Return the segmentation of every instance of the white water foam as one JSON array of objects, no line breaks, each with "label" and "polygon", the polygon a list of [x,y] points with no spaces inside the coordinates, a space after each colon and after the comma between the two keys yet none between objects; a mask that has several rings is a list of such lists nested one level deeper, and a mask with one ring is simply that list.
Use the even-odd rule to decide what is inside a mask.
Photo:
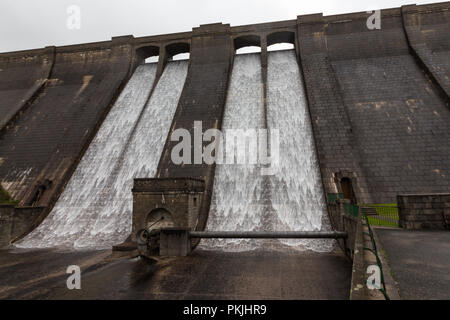
[{"label": "white water foam", "polygon": [[[262,177],[259,173],[259,166],[250,164],[217,164],[207,230],[222,231],[246,231],[257,230],[261,223],[263,211],[261,204],[261,195]],[[237,129],[264,128],[263,100],[260,54],[244,54],[235,56],[222,126],[225,134],[227,129]],[[214,249],[223,247],[224,250],[248,248],[245,244],[253,241],[234,239],[215,239],[213,240],[203,240],[200,247],[207,249]]]},{"label": "white water foam", "polygon": [[[280,136],[280,160],[278,173],[270,178],[270,185],[271,203],[277,217],[274,221],[273,230],[290,231],[317,231],[330,230],[324,195],[314,143],[311,123],[302,79],[294,50],[268,52],[267,123],[269,129],[278,129]],[[283,243],[292,246],[298,246],[317,251],[328,251],[332,249],[333,240],[282,240]]]},{"label": "white water foam", "polygon": [[[225,164],[217,165],[211,206],[207,230],[228,231],[307,231],[330,230],[317,160],[315,152],[311,125],[301,76],[294,50],[268,52],[267,129],[278,129],[280,136],[280,161],[277,173],[273,176],[262,176],[258,166]],[[262,100],[260,54],[236,55],[227,100],[223,124],[223,131],[231,128],[244,129],[264,127],[264,114]],[[232,239],[202,240],[200,248],[207,249],[220,249],[228,251],[247,251],[261,248],[330,251],[333,247],[333,240],[280,240],[271,241]]]},{"label": "white water foam", "polygon": [[131,231],[132,207],[132,187],[134,178],[154,176],[186,78],[188,61],[179,61],[168,63],[148,103],[146,104],[155,78],[156,64],[140,65],[121,94],[96,135],[54,208],[41,225],[15,246],[26,248],[39,247],[39,248],[59,246],[81,248],[105,248],[123,242]]}]

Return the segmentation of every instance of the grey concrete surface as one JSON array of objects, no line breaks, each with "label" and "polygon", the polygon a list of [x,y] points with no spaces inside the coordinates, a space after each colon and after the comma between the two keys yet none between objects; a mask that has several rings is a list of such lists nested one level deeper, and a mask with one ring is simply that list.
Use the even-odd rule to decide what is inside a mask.
[{"label": "grey concrete surface", "polygon": [[69,275],[65,273],[69,265],[79,265],[82,271],[92,269],[93,266],[100,266],[108,262],[107,258],[112,253],[108,250],[94,251],[65,251],[50,249],[31,250],[15,249],[0,250],[0,299],[14,299],[21,298],[28,299],[37,298],[55,283],[62,283],[66,287],[66,280]]},{"label": "grey concrete surface", "polygon": [[446,231],[413,231],[398,229],[376,228],[376,232],[380,240],[382,247],[385,252],[395,280],[399,288],[400,297],[403,299],[416,299],[420,300],[443,299],[447,300],[450,299],[450,232]]},{"label": "grey concrete surface", "polygon": [[[5,299],[246,299],[349,299],[351,264],[340,251],[325,254],[309,252],[291,253],[261,251],[257,252],[235,253],[196,250],[189,257],[161,258],[157,263],[150,263],[138,258],[114,260],[95,265],[93,261],[104,259],[105,251],[75,253],[71,254],[46,251],[37,253],[31,252],[16,253],[0,252],[0,285],[3,289],[0,293],[0,298]],[[69,264],[77,264],[77,261],[87,266],[82,268],[81,290],[68,290],[66,286],[67,274],[58,274]],[[35,278],[46,274],[50,275],[48,279],[33,282]]]}]

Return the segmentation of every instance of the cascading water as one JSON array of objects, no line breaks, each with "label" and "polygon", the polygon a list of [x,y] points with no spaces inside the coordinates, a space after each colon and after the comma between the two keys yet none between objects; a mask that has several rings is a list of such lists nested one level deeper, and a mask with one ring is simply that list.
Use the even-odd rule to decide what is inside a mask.
[{"label": "cascading water", "polygon": [[[321,180],[315,150],[310,119],[308,112],[306,98],[298,65],[294,50],[268,52],[267,108],[267,125],[269,129],[279,129],[280,153],[278,171],[276,175],[270,176],[270,193],[271,203],[276,215],[272,229],[286,231],[311,231],[330,230]],[[316,251],[328,251],[332,249],[333,240],[282,240],[284,244],[303,247]]]},{"label": "cascading water", "polygon": [[[267,110],[267,126],[269,130],[279,129],[279,161],[275,175],[267,176],[261,174],[260,166],[252,165],[221,164],[217,165],[211,207],[207,229],[221,231],[313,231],[329,229],[324,198],[312,135],[312,131],[302,81],[294,51],[268,52]],[[227,100],[223,124],[223,130],[233,129],[264,128],[264,114],[262,100],[260,60],[260,54],[236,55]],[[262,247],[306,249],[317,251],[330,251],[333,246],[333,240],[290,240],[276,241],[216,239],[218,240],[203,240],[200,247],[206,249],[220,249],[232,251],[241,251],[252,250]]]},{"label": "cascading water", "polygon": [[52,211],[42,224],[16,246],[21,247],[46,247],[65,246],[79,248],[91,247],[101,248],[120,243],[131,233],[132,203],[132,194],[133,178],[151,177],[155,174],[160,156],[180,97],[187,73],[188,61],[176,61],[168,63],[148,103],[146,103],[154,81],[156,72],[156,64],[148,64],[139,66],[115,104],[85,154],[64,191]]},{"label": "cascading water", "polygon": [[[225,164],[216,164],[216,170],[214,186],[207,229],[210,230],[243,231],[256,230],[261,223],[263,208],[260,203],[261,189],[261,177],[258,166],[253,164]],[[231,79],[228,92],[223,123],[223,130],[225,134],[228,129],[256,129],[264,127],[262,80],[261,75],[261,62],[259,54],[235,55]],[[208,249],[224,246],[224,249],[233,249],[238,250],[251,242],[246,240],[231,240],[215,239],[213,240],[203,240],[200,247]]]}]

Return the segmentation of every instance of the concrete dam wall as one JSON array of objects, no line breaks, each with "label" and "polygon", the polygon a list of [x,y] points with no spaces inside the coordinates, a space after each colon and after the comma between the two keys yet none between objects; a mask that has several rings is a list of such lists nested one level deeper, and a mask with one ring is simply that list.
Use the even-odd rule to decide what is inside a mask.
[{"label": "concrete dam wall", "polygon": [[[205,185],[197,229],[204,229],[218,207],[217,181],[223,179],[221,168],[211,163],[176,165],[171,160],[171,151],[176,144],[169,136],[180,127],[194,133],[194,121],[202,121],[203,131],[231,126],[228,113],[233,104],[233,74],[246,58],[261,73],[257,76],[242,75],[243,79],[254,82],[247,104],[239,99],[234,103],[240,113],[242,108],[255,108],[241,124],[261,128],[293,126],[293,130],[282,136],[281,147],[289,150],[283,174],[273,178],[261,177],[257,188],[265,208],[261,214],[263,225],[289,225],[298,230],[304,220],[306,229],[320,229],[327,225],[326,199],[329,194],[342,193],[341,179],[350,178],[357,203],[392,203],[400,193],[448,193],[450,169],[449,48],[450,2],[381,10],[381,30],[368,30],[366,23],[369,13],[358,13],[334,16],[313,15],[299,16],[294,20],[234,27],[222,23],[199,26],[191,32],[136,38],[132,36],[117,37],[109,41],[0,54],[0,184],[18,206],[40,208],[40,214],[20,219],[24,232],[11,237],[11,241],[21,238],[35,229],[21,244],[27,246],[73,245],[77,246],[110,245],[125,240],[131,229],[130,219],[132,178],[147,177],[168,178],[187,177],[204,179]],[[298,83],[288,86],[288,97],[304,91],[303,109],[291,108],[273,85],[278,77],[272,70],[282,73],[284,68],[295,69],[298,75],[289,79]],[[277,43],[292,43],[296,48],[286,63],[277,64],[277,53],[267,52],[267,47]],[[290,217],[277,214],[276,202],[295,202]],[[257,45],[262,53],[252,56],[235,56],[236,49]],[[184,52],[190,52],[190,61],[174,62],[169,58]],[[149,56],[159,56],[158,64],[150,65],[141,63]],[[243,171],[240,185],[248,185],[245,179],[252,176]],[[301,136],[309,130],[311,134],[304,146]],[[246,202],[253,189],[242,194]],[[298,177],[307,172],[305,181]],[[302,216],[294,216],[301,209]]]}]

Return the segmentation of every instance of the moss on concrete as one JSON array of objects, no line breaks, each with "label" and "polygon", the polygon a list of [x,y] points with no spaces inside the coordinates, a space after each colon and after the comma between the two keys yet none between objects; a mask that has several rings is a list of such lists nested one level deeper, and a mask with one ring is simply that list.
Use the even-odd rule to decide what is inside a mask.
[{"label": "moss on concrete", "polygon": [[13,199],[5,189],[1,186],[0,187],[0,204],[8,204],[17,205],[19,201]]}]

